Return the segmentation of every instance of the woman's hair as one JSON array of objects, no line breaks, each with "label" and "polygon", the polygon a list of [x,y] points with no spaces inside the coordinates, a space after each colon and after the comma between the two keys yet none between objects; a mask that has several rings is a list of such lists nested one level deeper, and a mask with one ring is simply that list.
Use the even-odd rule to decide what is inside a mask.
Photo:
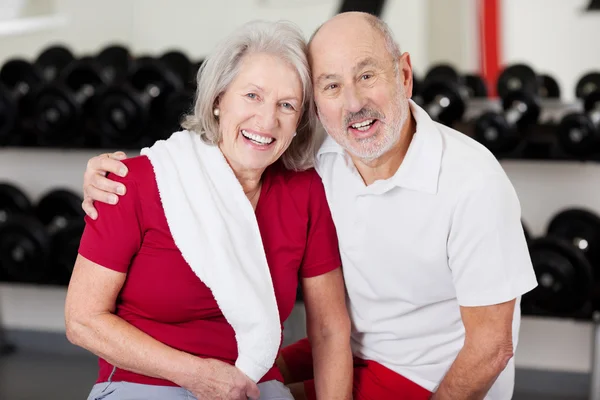
[{"label": "woman's hair", "polygon": [[216,51],[205,60],[197,73],[197,89],[192,112],[183,119],[182,128],[199,133],[205,142],[216,145],[221,139],[218,122],[213,113],[217,98],[223,93],[238,74],[241,60],[248,53],[266,53],[279,57],[287,62],[298,72],[303,88],[303,105],[296,136],[281,158],[286,168],[293,170],[304,170],[313,166],[315,153],[321,143],[322,135],[316,129],[316,117],[312,89],[312,84],[307,56],[307,45],[300,29],[290,22],[284,21],[273,22],[253,21],[242,26],[216,47]]}]

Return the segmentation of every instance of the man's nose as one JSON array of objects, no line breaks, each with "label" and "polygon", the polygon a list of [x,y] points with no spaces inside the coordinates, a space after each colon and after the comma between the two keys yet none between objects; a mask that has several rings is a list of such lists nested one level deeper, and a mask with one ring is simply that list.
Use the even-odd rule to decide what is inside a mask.
[{"label": "man's nose", "polygon": [[346,87],[345,91],[346,111],[355,113],[361,110],[365,105],[365,99],[360,91],[353,87]]}]

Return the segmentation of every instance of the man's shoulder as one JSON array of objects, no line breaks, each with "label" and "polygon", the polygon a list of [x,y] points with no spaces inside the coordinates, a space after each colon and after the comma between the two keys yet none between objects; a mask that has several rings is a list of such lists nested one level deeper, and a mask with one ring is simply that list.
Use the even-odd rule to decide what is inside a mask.
[{"label": "man's shoulder", "polygon": [[483,145],[471,137],[457,130],[438,123],[437,125],[443,141],[443,153],[441,169],[441,176],[452,181],[458,180],[462,182],[483,176],[494,175],[505,175],[504,169],[497,158]]}]

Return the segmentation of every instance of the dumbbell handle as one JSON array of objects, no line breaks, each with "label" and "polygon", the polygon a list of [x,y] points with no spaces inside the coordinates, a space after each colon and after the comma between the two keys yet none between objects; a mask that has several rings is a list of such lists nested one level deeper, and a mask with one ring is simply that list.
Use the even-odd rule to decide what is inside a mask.
[{"label": "dumbbell handle", "polygon": [[505,116],[507,122],[512,126],[516,125],[516,124],[527,111],[527,105],[523,102],[517,101],[512,103],[511,107],[506,111]]},{"label": "dumbbell handle", "polygon": [[590,119],[594,126],[598,127],[600,130],[600,102],[596,102],[594,109],[590,111],[588,115]]},{"label": "dumbbell handle", "polygon": [[441,95],[437,95],[434,99],[432,103],[427,106],[427,111],[429,115],[430,115],[432,119],[437,120],[442,111],[449,105],[449,99],[445,96]]}]

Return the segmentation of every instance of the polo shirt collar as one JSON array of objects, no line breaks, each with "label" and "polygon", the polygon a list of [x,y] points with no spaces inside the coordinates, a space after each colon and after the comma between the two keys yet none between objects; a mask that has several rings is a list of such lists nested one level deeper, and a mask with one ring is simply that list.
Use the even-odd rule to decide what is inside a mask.
[{"label": "polo shirt collar", "polygon": [[[406,155],[398,171],[389,179],[382,181],[377,181],[364,189],[368,192],[374,194],[379,194],[390,190],[394,186],[435,195],[438,189],[438,185],[443,149],[442,137],[438,127],[424,110],[411,100],[409,100],[410,111],[416,122],[416,130]],[[340,145],[328,135],[317,154],[317,159],[327,153],[337,153],[345,157],[347,166],[358,174],[349,156]]]}]

